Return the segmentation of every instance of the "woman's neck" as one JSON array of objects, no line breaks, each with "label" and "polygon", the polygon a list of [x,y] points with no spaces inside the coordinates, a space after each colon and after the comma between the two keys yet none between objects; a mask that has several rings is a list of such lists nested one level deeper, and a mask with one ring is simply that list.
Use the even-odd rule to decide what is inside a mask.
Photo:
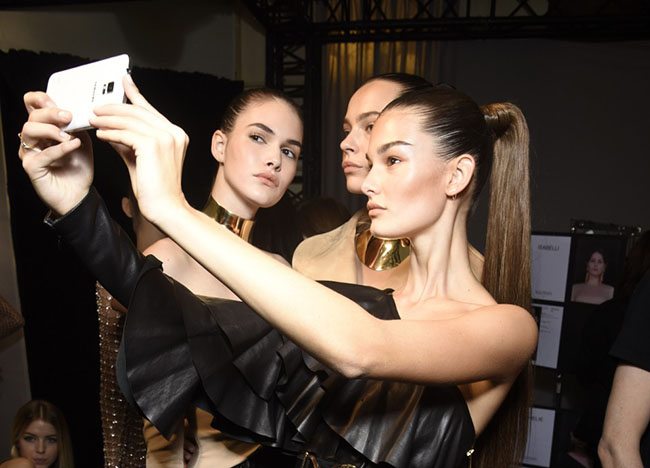
[{"label": "woman's neck", "polygon": [[219,205],[235,215],[247,219],[254,219],[259,208],[259,205],[253,205],[242,197],[238,192],[234,190],[225,178],[223,174],[223,168],[221,168],[218,173],[211,191],[211,196]]},{"label": "woman's neck", "polygon": [[218,203],[218,201],[211,195],[202,211],[208,216],[212,218],[218,223],[225,226],[229,230],[237,235],[245,241],[249,242],[255,220],[242,217],[230,211]]},{"label": "woman's neck", "polygon": [[587,280],[584,282],[589,285],[596,286],[601,284],[601,280],[599,276],[594,276],[590,274],[587,274]]},{"label": "woman's neck", "polygon": [[445,209],[439,220],[424,231],[411,238],[411,248],[409,278],[404,288],[399,294],[403,297],[408,297],[409,301],[416,302],[424,299],[435,298],[445,299],[471,303],[489,303],[491,298],[473,274],[471,269],[468,251],[469,247],[466,231],[466,214],[459,213],[454,209]]}]

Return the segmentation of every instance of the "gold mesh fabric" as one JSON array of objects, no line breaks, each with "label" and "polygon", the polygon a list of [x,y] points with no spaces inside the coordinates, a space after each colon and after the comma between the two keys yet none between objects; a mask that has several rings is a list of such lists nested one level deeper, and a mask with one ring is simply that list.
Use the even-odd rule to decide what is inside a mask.
[{"label": "gold mesh fabric", "polygon": [[142,432],[142,419],[136,411],[128,405],[117,384],[115,365],[121,338],[125,315],[119,308],[119,304],[112,302],[112,297],[98,282],[96,289],[99,325],[100,367],[100,406],[103,436],[103,448],[106,468],[139,468],[145,466],[146,448]]}]

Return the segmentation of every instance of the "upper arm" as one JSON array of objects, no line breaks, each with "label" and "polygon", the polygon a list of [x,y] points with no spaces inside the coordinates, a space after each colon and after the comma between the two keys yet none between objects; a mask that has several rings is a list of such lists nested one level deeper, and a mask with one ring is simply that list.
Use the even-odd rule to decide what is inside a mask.
[{"label": "upper arm", "polygon": [[367,363],[367,368],[362,372],[371,377],[410,381],[427,384],[457,384],[483,380],[506,381],[516,376],[532,355],[537,342],[537,326],[532,316],[522,308],[508,305],[497,305],[482,308],[459,317],[442,320],[400,320],[380,322],[381,331],[375,334],[375,345],[371,347],[373,356]]},{"label": "upper arm", "polygon": [[650,422],[650,372],[627,364],[622,364],[617,367],[607,408],[602,437],[618,444],[628,442],[637,446],[642,435]]},{"label": "upper arm", "polygon": [[279,262],[286,266],[291,267],[291,266],[287,260],[285,258],[278,254],[269,252],[264,252],[266,253],[273,258]]}]

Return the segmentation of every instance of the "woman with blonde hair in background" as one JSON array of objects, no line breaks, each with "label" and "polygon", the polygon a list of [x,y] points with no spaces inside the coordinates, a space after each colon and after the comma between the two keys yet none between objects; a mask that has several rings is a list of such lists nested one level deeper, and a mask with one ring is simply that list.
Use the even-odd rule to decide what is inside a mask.
[{"label": "woman with blonde hair in background", "polygon": [[13,422],[11,434],[12,440],[11,459],[0,464],[0,468],[74,468],[74,462],[71,441],[67,424],[63,415],[59,409],[49,402],[42,400],[32,400],[21,407],[17,412]]}]

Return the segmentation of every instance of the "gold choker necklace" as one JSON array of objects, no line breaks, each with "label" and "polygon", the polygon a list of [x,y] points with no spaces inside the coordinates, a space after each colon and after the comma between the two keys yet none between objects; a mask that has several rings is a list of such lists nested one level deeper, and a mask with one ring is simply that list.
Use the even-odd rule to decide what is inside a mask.
[{"label": "gold choker necklace", "polygon": [[254,220],[243,218],[230,212],[217,203],[212,196],[210,196],[203,210],[203,213],[212,218],[218,223],[225,226],[229,230],[234,233],[248,243],[250,238],[254,224]]},{"label": "gold choker necklace", "polygon": [[360,261],[369,268],[376,271],[384,271],[396,267],[405,259],[410,255],[410,244],[408,239],[386,239],[373,236],[370,232],[370,220],[366,212],[359,217],[357,222],[355,236],[355,243],[357,255]]}]

